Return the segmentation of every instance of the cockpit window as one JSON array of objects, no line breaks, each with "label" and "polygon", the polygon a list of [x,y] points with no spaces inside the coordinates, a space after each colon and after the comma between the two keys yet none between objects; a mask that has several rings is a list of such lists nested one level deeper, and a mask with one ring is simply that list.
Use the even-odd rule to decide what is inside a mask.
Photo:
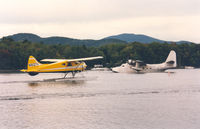
[{"label": "cockpit window", "polygon": [[80,62],[75,62],[76,65],[80,64],[78,63]]},{"label": "cockpit window", "polygon": [[69,61],[68,66],[72,66],[72,63],[70,62]]}]

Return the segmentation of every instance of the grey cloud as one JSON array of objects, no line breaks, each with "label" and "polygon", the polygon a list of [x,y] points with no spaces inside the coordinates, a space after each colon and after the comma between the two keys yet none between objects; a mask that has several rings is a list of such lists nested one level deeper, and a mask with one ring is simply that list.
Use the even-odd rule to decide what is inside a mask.
[{"label": "grey cloud", "polygon": [[69,4],[68,2],[63,0],[59,0],[57,3],[55,2],[50,5],[46,4],[38,5],[35,3],[32,5],[23,5],[23,4],[19,7],[12,6],[13,8],[4,8],[6,7],[0,9],[0,23],[12,24],[16,23],[21,24],[30,24],[34,23],[38,24],[47,23],[57,23],[80,22],[91,22],[111,20],[116,20],[126,18],[148,17],[171,16],[199,15],[200,15],[200,1],[196,0],[175,0],[171,1],[167,0],[142,0],[138,1],[134,0],[100,0],[102,1],[96,0],[85,0],[85,4],[79,0],[74,1]]}]

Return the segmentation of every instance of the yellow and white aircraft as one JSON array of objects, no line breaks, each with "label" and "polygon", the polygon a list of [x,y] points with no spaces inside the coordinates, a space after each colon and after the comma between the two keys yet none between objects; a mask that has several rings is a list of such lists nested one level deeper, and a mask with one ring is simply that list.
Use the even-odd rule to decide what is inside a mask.
[{"label": "yellow and white aircraft", "polygon": [[33,56],[29,56],[28,62],[27,69],[23,69],[20,71],[28,73],[29,75],[34,76],[40,73],[46,73],[61,72],[66,73],[64,77],[65,78],[67,74],[67,73],[71,72],[73,77],[74,77],[77,72],[80,72],[85,70],[87,66],[85,62],[82,61],[98,59],[104,58],[102,56],[92,57],[85,58],[73,59],[44,59],[40,61],[47,62],[52,62],[54,63],[46,64],[42,64],[37,61]]}]

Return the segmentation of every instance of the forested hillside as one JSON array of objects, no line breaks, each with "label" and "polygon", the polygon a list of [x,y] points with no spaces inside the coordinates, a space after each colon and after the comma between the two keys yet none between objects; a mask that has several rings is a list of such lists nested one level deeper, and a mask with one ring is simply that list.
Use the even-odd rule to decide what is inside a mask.
[{"label": "forested hillside", "polygon": [[95,46],[99,46],[104,44],[121,43],[126,43],[128,42],[117,39],[110,39],[112,38],[106,39],[95,40],[91,39],[77,39],[65,37],[55,36],[43,38],[37,35],[29,33],[19,33],[17,34],[12,35],[5,37],[3,37],[2,40],[6,38],[8,38],[12,39],[17,42],[21,42],[28,41],[35,43],[53,44],[57,44],[74,45],[78,45]]},{"label": "forested hillside", "polygon": [[[77,39],[65,37],[56,36],[48,37],[44,38],[39,36],[35,34],[29,33],[19,33],[17,34],[16,34],[4,37],[1,39],[6,38],[10,38],[17,42],[29,41],[32,42],[36,43],[53,44],[59,44],[78,45],[95,46],[99,46],[107,44],[118,43],[122,43],[126,44],[127,43],[138,42],[147,44],[150,43],[154,42],[165,43],[170,43],[173,41],[168,41],[162,40],[145,35],[141,34],[134,34],[130,33],[130,34],[127,33],[116,35],[111,36],[97,40],[91,39]],[[185,41],[176,41],[177,44],[187,43],[189,44],[193,42]]]},{"label": "forested hillside", "polygon": [[128,44],[110,44],[104,45],[97,47],[86,47],[85,45],[73,46],[61,44],[49,44],[51,45],[40,43],[31,43],[27,41],[20,42],[16,42],[8,38],[4,38],[0,43],[0,69],[6,70],[7,69],[18,69],[25,68],[27,64],[27,60],[30,55],[35,56],[38,60],[46,58],[73,58],[88,57],[101,55],[105,58],[101,60],[88,61],[90,62],[86,63],[90,66],[100,63],[108,67],[112,67],[120,64],[127,61],[129,59],[137,59],[142,60],[147,63],[159,63],[164,62],[170,50],[175,50],[177,54],[177,58],[178,66],[189,66],[200,67],[200,44],[179,44],[171,43],[173,44],[163,43],[162,44],[158,43],[144,44],[136,42]]}]

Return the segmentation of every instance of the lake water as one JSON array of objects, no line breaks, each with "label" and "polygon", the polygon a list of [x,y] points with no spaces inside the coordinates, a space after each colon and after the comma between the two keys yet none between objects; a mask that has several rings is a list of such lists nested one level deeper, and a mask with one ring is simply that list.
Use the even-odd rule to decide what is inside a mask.
[{"label": "lake water", "polygon": [[32,77],[26,74],[0,74],[0,129],[200,129],[200,69],[181,69],[175,69],[168,73],[127,74],[113,73],[108,71],[104,72],[96,71],[88,71],[80,73],[75,79],[62,79],[54,80],[53,78],[58,78],[64,76],[64,74],[40,74],[37,76]]}]

